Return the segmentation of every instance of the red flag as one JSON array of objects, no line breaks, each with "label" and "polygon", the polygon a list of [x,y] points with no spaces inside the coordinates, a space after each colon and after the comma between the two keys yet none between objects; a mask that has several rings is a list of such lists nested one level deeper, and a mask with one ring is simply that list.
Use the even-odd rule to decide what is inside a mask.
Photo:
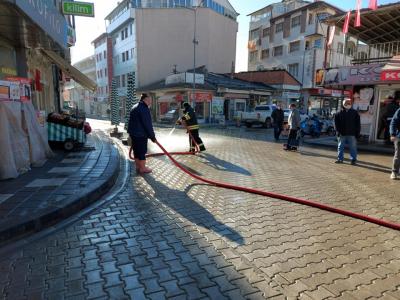
[{"label": "red flag", "polygon": [[361,10],[361,0],[357,0],[356,13],[356,15],[354,23],[354,27],[360,27],[361,25],[360,8]]},{"label": "red flag", "polygon": [[351,11],[348,11],[346,15],[344,23],[343,30],[342,30],[344,34],[347,34],[348,33],[349,25],[350,21]]},{"label": "red flag", "polygon": [[377,8],[377,0],[370,0],[369,3],[369,8],[372,10],[376,10]]}]

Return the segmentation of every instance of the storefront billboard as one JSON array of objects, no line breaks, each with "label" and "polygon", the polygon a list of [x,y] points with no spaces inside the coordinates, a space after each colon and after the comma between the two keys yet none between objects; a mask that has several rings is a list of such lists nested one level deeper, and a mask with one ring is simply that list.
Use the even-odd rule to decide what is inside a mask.
[{"label": "storefront billboard", "polygon": [[381,76],[381,80],[386,82],[387,81],[400,81],[400,69],[398,70],[386,70],[382,71]]},{"label": "storefront billboard", "polygon": [[[65,17],[60,13],[58,9],[55,5],[53,0],[28,1],[26,0],[16,0],[16,5],[28,15],[30,19],[36,23],[39,27],[61,46],[65,48],[67,47],[67,23]],[[30,34],[34,34],[33,32]]]},{"label": "storefront billboard", "polygon": [[336,68],[327,70],[324,77],[324,85],[326,86],[339,85],[343,86],[348,85],[364,85],[375,84],[381,82],[381,74],[384,64],[371,64],[367,65],[363,65],[344,67]]}]

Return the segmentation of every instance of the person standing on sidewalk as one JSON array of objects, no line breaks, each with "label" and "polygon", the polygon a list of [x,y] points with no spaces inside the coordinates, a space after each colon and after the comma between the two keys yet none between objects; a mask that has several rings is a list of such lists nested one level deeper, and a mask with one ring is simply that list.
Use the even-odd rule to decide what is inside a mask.
[{"label": "person standing on sidewalk", "polygon": [[273,121],[274,131],[274,135],[275,141],[279,141],[279,138],[283,128],[284,118],[284,112],[281,107],[281,104],[278,104],[277,108],[272,112],[271,116]]},{"label": "person standing on sidewalk", "polygon": [[338,156],[335,162],[339,164],[343,163],[344,157],[344,149],[346,142],[349,146],[350,150],[351,165],[355,165],[357,161],[357,139],[360,135],[361,128],[360,119],[359,113],[355,110],[352,107],[351,99],[346,97],[343,101],[343,108],[340,112],[335,115],[335,127],[337,132],[338,140]]},{"label": "person standing on sidewalk", "polygon": [[146,167],[146,163],[147,143],[149,138],[154,144],[156,141],[156,139],[152,123],[151,115],[150,110],[152,99],[146,94],[142,94],[140,101],[135,105],[133,107],[130,113],[130,117],[128,125],[128,132],[131,138],[133,144],[133,148],[136,166],[136,170],[138,174],[150,173],[152,170]]},{"label": "person standing on sidewalk", "polygon": [[184,108],[183,115],[175,124],[180,125],[184,122],[186,125],[187,130],[189,134],[189,144],[190,148],[189,151],[191,152],[195,152],[195,142],[199,147],[201,152],[206,150],[202,140],[199,135],[199,127],[194,109],[191,107],[189,103],[185,102],[183,105]]},{"label": "person standing on sidewalk", "polygon": [[284,145],[284,150],[287,150],[296,151],[298,146],[298,141],[299,141],[297,137],[298,133],[298,131],[300,128],[301,119],[299,110],[296,108],[296,104],[292,103],[289,107],[291,111],[291,112],[288,119],[289,135],[287,144]]},{"label": "person standing on sidewalk", "polygon": [[400,109],[398,109],[394,115],[391,121],[390,126],[390,139],[394,144],[395,153],[394,154],[392,171],[391,176],[390,178],[394,180],[398,179],[399,175],[400,167]]}]

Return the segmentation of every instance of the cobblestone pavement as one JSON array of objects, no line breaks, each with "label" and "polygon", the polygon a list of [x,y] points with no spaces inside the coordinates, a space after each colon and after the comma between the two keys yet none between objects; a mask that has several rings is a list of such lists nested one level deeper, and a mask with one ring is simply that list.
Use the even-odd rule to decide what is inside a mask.
[{"label": "cobblestone pavement", "polygon": [[[6,299],[191,299],[285,299],[400,299],[400,237],[399,232],[372,224],[312,208],[268,198],[199,184],[177,169],[164,157],[148,160],[154,172],[143,177],[132,175],[124,191],[112,201],[75,224],[0,258],[0,284],[2,297]],[[179,161],[199,174],[213,179],[305,198],[400,223],[400,182],[389,181],[391,157],[361,154],[359,166],[333,164],[335,152],[302,147],[300,153],[282,152],[282,145],[271,142],[265,130],[231,131],[209,130],[201,132],[208,151],[200,156],[178,157]],[[186,150],[187,138],[180,129],[168,138],[168,130],[164,129],[158,133],[160,142],[171,150]]]}]

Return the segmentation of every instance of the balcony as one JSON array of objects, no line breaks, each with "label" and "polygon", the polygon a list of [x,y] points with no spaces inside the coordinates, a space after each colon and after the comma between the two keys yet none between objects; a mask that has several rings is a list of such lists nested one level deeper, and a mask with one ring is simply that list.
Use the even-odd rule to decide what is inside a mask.
[{"label": "balcony", "polygon": [[112,21],[107,27],[107,33],[110,34],[119,29],[119,27],[129,20],[133,20],[135,16],[135,10],[131,8],[122,12],[122,13],[112,20]]}]

